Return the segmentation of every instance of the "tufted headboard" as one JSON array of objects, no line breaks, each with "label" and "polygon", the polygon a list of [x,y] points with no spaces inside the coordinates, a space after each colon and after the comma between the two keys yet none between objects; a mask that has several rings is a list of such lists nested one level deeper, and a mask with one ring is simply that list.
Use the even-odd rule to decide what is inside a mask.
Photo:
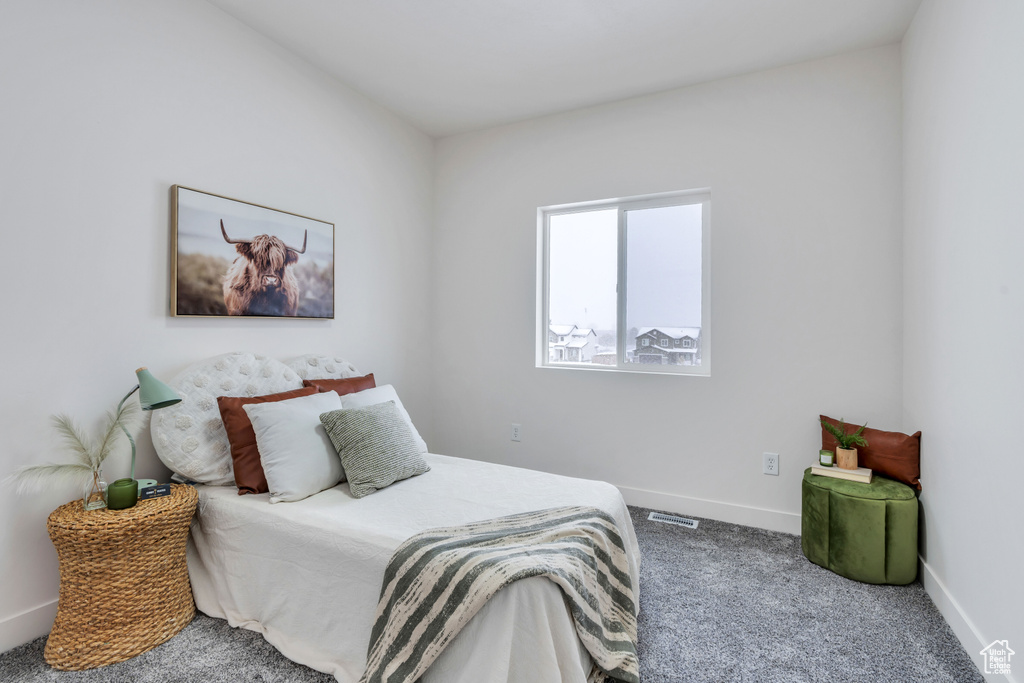
[{"label": "tufted headboard", "polygon": [[162,462],[180,477],[202,483],[217,485],[231,485],[234,480],[229,444],[217,403],[218,396],[255,396],[282,392],[300,388],[303,378],[343,378],[359,374],[351,364],[339,358],[317,355],[298,356],[284,363],[260,354],[234,352],[206,359],[191,365],[167,383],[182,396],[182,403],[152,413],[151,431],[155,449]]},{"label": "tufted headboard", "polygon": [[302,379],[316,378],[325,379],[338,379],[358,376],[360,374],[351,363],[341,358],[311,354],[301,356],[285,361],[286,365],[294,371]]}]

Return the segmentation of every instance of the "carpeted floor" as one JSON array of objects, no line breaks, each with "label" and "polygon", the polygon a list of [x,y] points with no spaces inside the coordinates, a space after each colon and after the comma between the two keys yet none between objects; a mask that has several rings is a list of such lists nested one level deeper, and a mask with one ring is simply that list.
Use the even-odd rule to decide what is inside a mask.
[{"label": "carpeted floor", "polygon": [[[959,682],[984,680],[919,583],[904,587],[867,585],[845,579],[808,562],[801,553],[799,537],[703,519],[696,530],[647,521],[648,509],[630,508],[643,552],[639,633],[641,680],[646,683],[841,681],[860,682]],[[44,637],[0,655],[0,683],[68,682],[95,683],[153,683],[162,682],[331,683],[334,678],[288,661],[254,632],[227,627],[226,622],[200,615],[174,639],[127,662],[85,672],[60,672],[50,669],[43,660]]]},{"label": "carpeted floor", "polygon": [[985,680],[919,583],[903,586],[876,586],[848,580],[808,561],[801,552],[800,537],[704,519],[695,530],[647,521],[649,510],[630,508],[642,549],[639,651],[642,679],[645,683],[756,682],[826,681],[924,683],[981,681]]}]

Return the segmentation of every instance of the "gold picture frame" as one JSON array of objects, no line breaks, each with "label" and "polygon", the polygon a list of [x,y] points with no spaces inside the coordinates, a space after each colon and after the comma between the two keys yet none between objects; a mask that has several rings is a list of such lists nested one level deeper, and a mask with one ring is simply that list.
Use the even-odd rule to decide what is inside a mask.
[{"label": "gold picture frame", "polygon": [[334,287],[334,224],[300,215],[175,184],[172,188],[172,218],[170,312],[173,317],[218,318],[244,317],[308,319],[333,319],[335,306]]}]

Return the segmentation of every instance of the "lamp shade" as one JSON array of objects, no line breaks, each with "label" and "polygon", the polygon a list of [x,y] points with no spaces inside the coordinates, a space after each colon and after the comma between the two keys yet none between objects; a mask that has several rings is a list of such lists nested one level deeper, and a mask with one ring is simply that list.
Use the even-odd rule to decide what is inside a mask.
[{"label": "lamp shade", "polygon": [[152,375],[147,368],[143,367],[136,370],[139,386],[139,397],[141,408],[148,411],[167,407],[179,403],[182,399],[175,391]]}]

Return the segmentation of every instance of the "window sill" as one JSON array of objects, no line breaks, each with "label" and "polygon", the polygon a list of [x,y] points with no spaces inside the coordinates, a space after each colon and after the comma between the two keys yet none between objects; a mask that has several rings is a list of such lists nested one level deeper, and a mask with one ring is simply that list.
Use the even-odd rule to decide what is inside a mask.
[{"label": "window sill", "polygon": [[689,377],[710,377],[710,368],[690,369],[694,366],[683,366],[689,369],[672,370],[656,366],[650,369],[632,368],[624,368],[586,363],[560,363],[556,364],[538,364],[534,366],[540,369],[565,370],[605,373],[652,375],[663,375]]}]

